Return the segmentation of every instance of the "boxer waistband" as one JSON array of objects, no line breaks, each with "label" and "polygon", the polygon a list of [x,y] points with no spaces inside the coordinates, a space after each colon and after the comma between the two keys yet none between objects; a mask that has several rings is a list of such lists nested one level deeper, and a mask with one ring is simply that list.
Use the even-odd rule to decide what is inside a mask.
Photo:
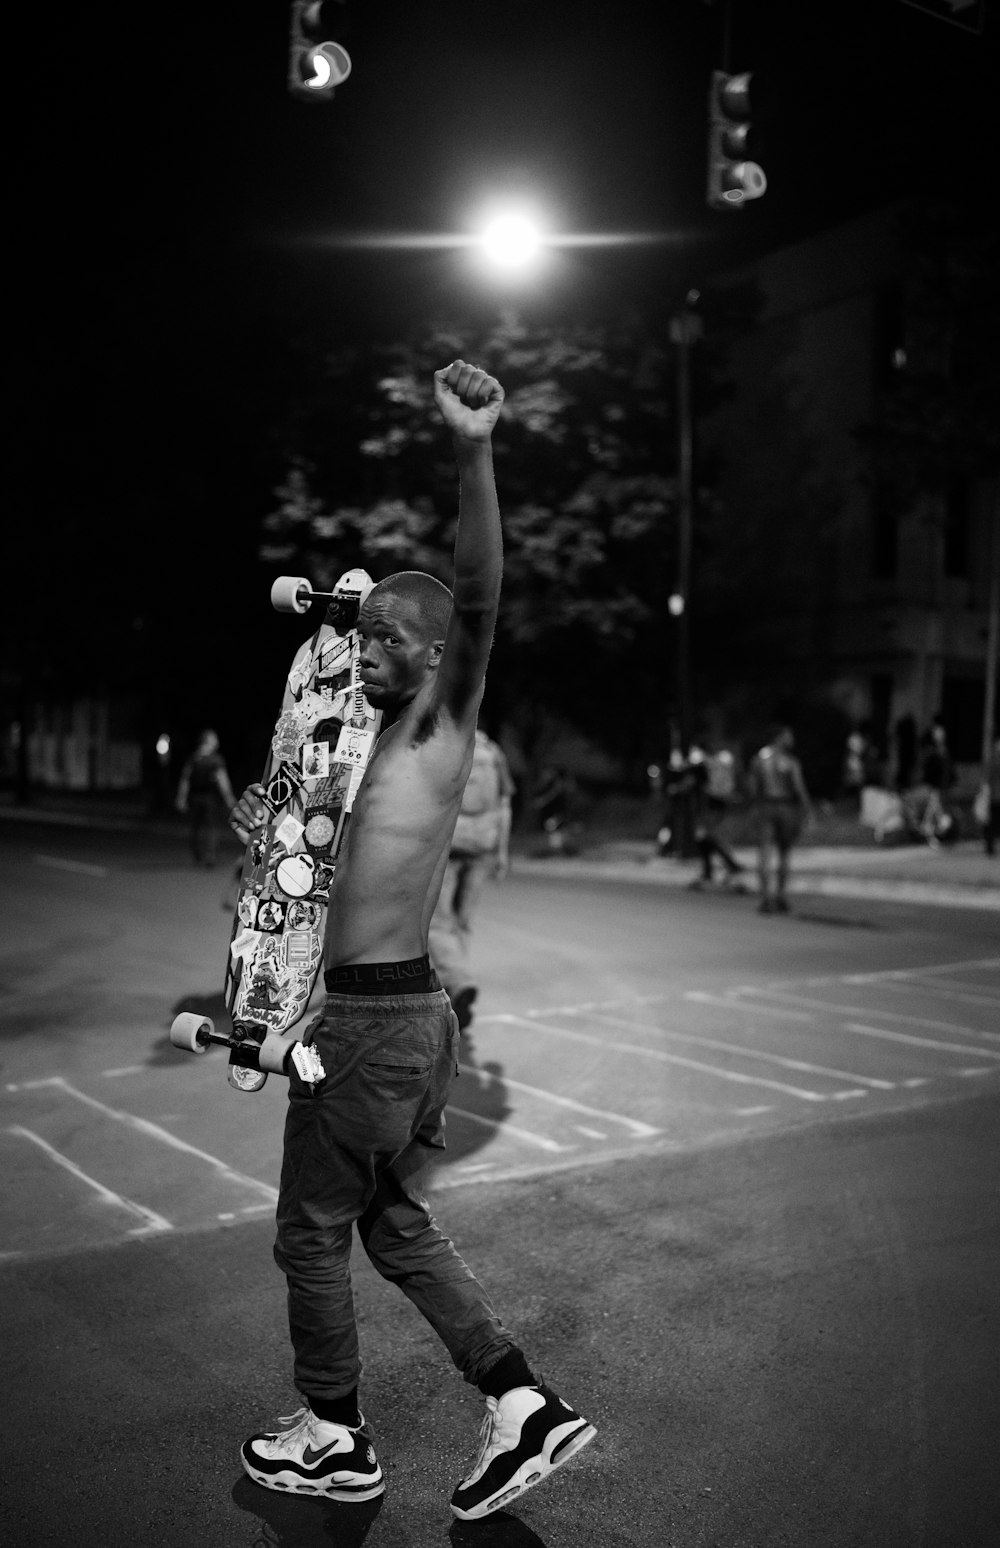
[{"label": "boxer waistband", "polygon": [[347,964],[325,969],[324,982],[328,993],[354,995],[426,993],[438,990],[441,985],[427,955],[403,961]]}]

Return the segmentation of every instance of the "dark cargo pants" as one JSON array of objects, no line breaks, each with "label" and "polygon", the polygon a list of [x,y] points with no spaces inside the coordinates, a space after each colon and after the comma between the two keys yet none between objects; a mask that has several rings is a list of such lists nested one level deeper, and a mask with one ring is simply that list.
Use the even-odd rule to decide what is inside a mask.
[{"label": "dark cargo pants", "polygon": [[427,1163],[444,1150],[445,1103],[456,1064],[458,1026],[445,992],[330,997],[303,1039],[315,1045],[327,1074],[314,1090],[291,1072],[277,1222],[276,1261],[287,1277],[290,1332],[295,1355],[295,1385],[306,1398],[335,1399],[357,1387],[361,1368],[349,1263],[354,1223],[371,1262],[383,1277],[398,1285],[438,1333],[465,1379],[474,1385],[514,1344],[481,1286],[434,1221],[419,1182]]}]

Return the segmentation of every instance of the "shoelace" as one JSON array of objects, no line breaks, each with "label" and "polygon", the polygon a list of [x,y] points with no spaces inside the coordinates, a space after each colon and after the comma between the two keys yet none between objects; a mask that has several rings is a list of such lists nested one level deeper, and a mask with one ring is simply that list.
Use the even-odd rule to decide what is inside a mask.
[{"label": "shoelace", "polygon": [[488,1399],[488,1407],[480,1427],[479,1448],[475,1463],[470,1471],[470,1477],[481,1468],[485,1469],[486,1460],[493,1446],[500,1451],[499,1436],[502,1421],[498,1402]]},{"label": "shoelace", "polygon": [[288,1416],[279,1417],[278,1423],[282,1426],[290,1426],[288,1430],[283,1430],[269,1441],[271,1445],[279,1444],[284,1446],[301,1438],[304,1432],[307,1437],[311,1438],[313,1431],[314,1416],[308,1407],[304,1406]]}]

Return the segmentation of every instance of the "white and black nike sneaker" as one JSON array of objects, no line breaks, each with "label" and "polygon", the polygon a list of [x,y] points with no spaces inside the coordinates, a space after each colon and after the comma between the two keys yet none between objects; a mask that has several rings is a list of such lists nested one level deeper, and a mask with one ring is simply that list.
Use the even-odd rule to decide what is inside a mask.
[{"label": "white and black nike sneaker", "polygon": [[456,1487],[450,1504],[455,1515],[464,1520],[476,1520],[511,1502],[587,1445],[596,1436],[596,1429],[544,1384],[533,1387],[516,1387],[499,1398],[487,1397],[487,1414],[482,1425],[480,1451],[472,1471]]},{"label": "white and black nike sneaker", "polygon": [[366,1501],[384,1492],[384,1478],[362,1416],[361,1426],[354,1428],[318,1419],[307,1406],[278,1422],[291,1427],[280,1432],[255,1434],[240,1448],[243,1468],[253,1480],[267,1488],[285,1492],[320,1496],[341,1501]]}]

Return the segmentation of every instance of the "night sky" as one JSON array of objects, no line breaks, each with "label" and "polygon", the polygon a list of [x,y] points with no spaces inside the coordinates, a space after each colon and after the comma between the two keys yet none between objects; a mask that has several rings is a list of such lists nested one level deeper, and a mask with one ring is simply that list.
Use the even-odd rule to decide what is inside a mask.
[{"label": "night sky", "polygon": [[[11,43],[17,152],[12,200],[14,280],[8,283],[18,406],[8,492],[13,515],[7,561],[90,601],[94,659],[118,640],[116,619],[145,611],[163,626],[178,609],[208,612],[222,563],[249,577],[257,519],[268,508],[273,471],[258,453],[294,382],[293,341],[391,338],[431,317],[483,316],[502,301],[451,252],[343,251],[336,237],[463,230],[482,197],[497,189],[532,193],[564,231],[657,231],[658,245],[575,251],[521,305],[529,314],[559,316],[633,300],[669,306],[709,275],[921,186],[980,201],[995,200],[997,71],[998,5],[991,3],[981,38],[896,0],[733,0],[725,58],[725,7],[698,0],[576,0],[346,0],[339,35],[352,53],[353,73],[331,104],[298,103],[286,92],[288,5],[217,0],[185,6],[46,6],[10,25],[31,30]],[[766,197],[736,214],[705,208],[706,97],[711,69],[753,70],[773,101],[760,158],[770,179]],[[36,646],[61,633],[55,624],[28,631]]]}]

